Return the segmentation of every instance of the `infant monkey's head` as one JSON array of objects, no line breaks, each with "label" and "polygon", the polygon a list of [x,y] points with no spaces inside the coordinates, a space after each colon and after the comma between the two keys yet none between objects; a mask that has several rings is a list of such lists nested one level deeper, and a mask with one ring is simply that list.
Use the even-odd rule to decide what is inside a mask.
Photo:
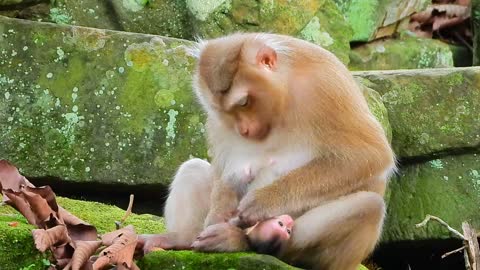
[{"label": "infant monkey's head", "polygon": [[284,248],[290,237],[294,223],[293,219],[288,215],[283,215],[276,217],[260,222],[253,226],[245,230],[248,239],[250,244],[250,248],[257,253],[273,255],[277,255]]}]

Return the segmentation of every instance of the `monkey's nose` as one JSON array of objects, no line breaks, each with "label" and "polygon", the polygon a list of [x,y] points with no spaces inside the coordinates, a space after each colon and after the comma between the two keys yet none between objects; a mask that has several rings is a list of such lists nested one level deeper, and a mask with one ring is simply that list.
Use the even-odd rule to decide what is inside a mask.
[{"label": "monkey's nose", "polygon": [[241,127],[243,128],[240,128],[239,132],[241,136],[248,137],[249,133],[249,129],[245,127]]},{"label": "monkey's nose", "polygon": [[292,228],[294,224],[294,220],[288,215],[282,215],[278,217],[283,223],[287,228]]}]

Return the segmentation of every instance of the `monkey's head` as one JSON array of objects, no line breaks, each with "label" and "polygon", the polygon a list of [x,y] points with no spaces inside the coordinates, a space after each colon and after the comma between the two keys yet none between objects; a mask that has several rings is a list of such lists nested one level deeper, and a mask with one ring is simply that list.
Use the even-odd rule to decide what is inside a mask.
[{"label": "monkey's head", "polygon": [[258,253],[264,254],[275,255],[279,254],[285,247],[290,237],[294,224],[293,219],[288,215],[283,215],[271,218],[267,220],[263,221],[259,223],[253,227],[247,229],[247,238],[249,242],[250,246],[252,250]]},{"label": "monkey's head", "polygon": [[286,77],[281,75],[281,65],[278,46],[274,41],[269,40],[268,35],[256,34],[238,34],[227,37],[212,40],[202,43],[198,56],[198,67],[195,76],[195,87],[197,95],[208,113],[214,113],[223,123],[246,139],[260,141],[264,140],[280,122],[280,118],[285,110],[287,97]]}]

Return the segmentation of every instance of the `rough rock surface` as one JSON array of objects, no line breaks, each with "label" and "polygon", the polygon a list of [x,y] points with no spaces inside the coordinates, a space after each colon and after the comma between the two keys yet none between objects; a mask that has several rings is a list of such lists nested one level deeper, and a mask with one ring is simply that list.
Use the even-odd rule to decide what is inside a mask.
[{"label": "rough rock surface", "polygon": [[381,70],[404,69],[444,68],[454,66],[453,54],[449,45],[439,40],[418,38],[405,35],[399,39],[389,39],[370,42],[355,48],[350,53],[350,59],[349,68],[352,70]]},{"label": "rough rock surface", "polygon": [[203,1],[195,0],[188,0],[187,7],[192,15],[191,19],[195,34],[201,37],[208,38],[217,37],[238,31],[253,32],[263,31],[289,35],[305,39],[322,46],[337,55],[344,63],[348,63],[349,42],[352,34],[351,29],[338,9],[331,0],[284,1],[226,0]]},{"label": "rough rock surface", "polygon": [[480,78],[480,68],[454,68],[450,69],[401,70],[393,71],[357,72],[354,74],[365,79],[364,84],[381,94],[382,100],[388,111],[389,121],[392,128],[393,136],[392,143],[397,156],[404,158],[433,155],[453,151],[468,149],[480,150],[480,90],[478,86]]},{"label": "rough rock surface", "polygon": [[64,23],[106,29],[120,30],[132,32],[155,34],[188,39],[192,38],[192,30],[190,24],[185,2],[172,0],[130,0],[108,1],[86,0],[57,0],[51,8],[50,15],[51,20],[58,23]]},{"label": "rough rock surface", "polygon": [[[9,160],[21,168],[23,173],[30,176],[53,176],[68,180],[134,184],[151,183],[168,184],[180,164],[192,156],[205,158],[204,118],[191,90],[190,81],[194,60],[186,55],[185,48],[190,42],[146,35],[24,21],[0,17],[0,62],[5,68],[0,71],[0,115],[0,139],[3,145],[0,149],[0,156]],[[387,119],[383,106],[372,94],[372,109],[384,123]]]},{"label": "rough rock surface", "polygon": [[3,68],[0,73],[0,138],[2,142],[0,157],[8,159],[22,168],[23,173],[30,176],[48,175],[73,180],[93,180],[107,182],[136,183],[168,183],[180,163],[191,156],[206,157],[203,134],[204,130],[202,114],[191,93],[190,79],[194,60],[186,56],[185,47],[190,44],[185,41],[158,38],[154,36],[83,28],[0,18],[0,62]]},{"label": "rough rock surface", "polygon": [[401,171],[400,176],[392,179],[389,185],[391,194],[388,206],[388,215],[383,235],[383,242],[410,240],[435,239],[449,238],[453,237],[444,227],[435,222],[430,222],[426,227],[416,228],[415,224],[420,223],[428,213],[441,218],[454,228],[461,231],[461,221],[467,221],[475,228],[480,227],[480,217],[477,212],[480,204],[480,153],[460,156],[447,157],[430,161],[426,163],[407,167]]},{"label": "rough rock surface", "polygon": [[430,1],[426,0],[364,0],[360,1],[352,0],[334,0],[341,11],[346,17],[354,32],[353,36],[351,41],[362,42],[366,42],[374,39],[378,28],[387,26],[395,23],[401,20],[407,16],[417,11],[422,10],[427,6]]}]

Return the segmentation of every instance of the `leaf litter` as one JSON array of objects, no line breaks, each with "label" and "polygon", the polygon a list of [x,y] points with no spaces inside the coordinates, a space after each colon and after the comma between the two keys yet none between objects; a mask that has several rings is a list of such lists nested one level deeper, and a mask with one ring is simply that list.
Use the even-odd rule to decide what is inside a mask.
[{"label": "leaf litter", "polygon": [[[37,229],[31,230],[35,246],[41,253],[48,250],[52,252],[55,263],[51,265],[49,269],[84,270],[119,269],[132,270],[139,269],[134,260],[134,254],[142,256],[150,250],[145,250],[145,246],[151,246],[150,242],[156,242],[159,234],[137,235],[132,224],[100,236],[95,227],[72,214],[57,204],[54,191],[48,186],[36,187],[20,174],[17,168],[6,160],[0,160],[0,187],[3,197],[3,202],[11,206],[21,213],[31,225],[36,225]],[[119,228],[131,212],[133,200],[133,194],[130,198],[129,208],[121,222],[114,222]],[[9,226],[16,227],[13,223]]]}]

